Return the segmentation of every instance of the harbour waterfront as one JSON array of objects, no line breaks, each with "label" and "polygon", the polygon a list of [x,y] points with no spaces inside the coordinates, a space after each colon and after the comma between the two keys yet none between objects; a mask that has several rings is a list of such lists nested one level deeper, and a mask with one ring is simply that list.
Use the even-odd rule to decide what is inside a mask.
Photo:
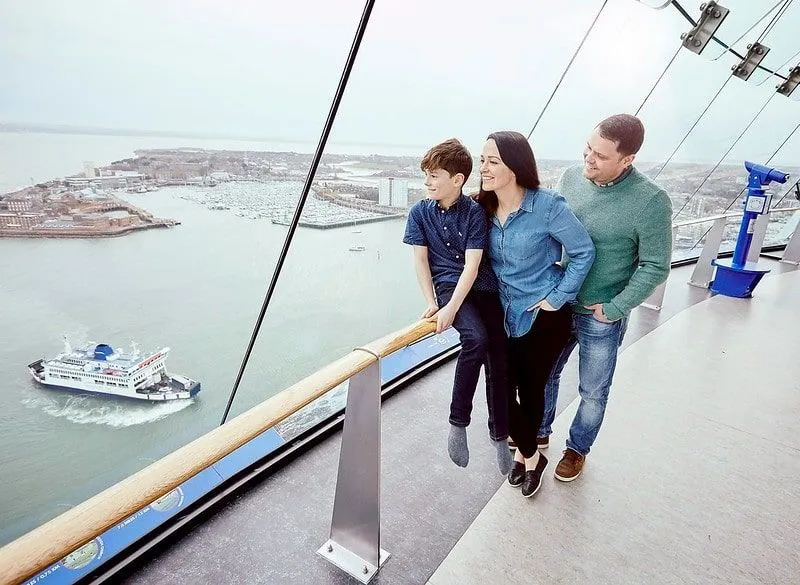
[{"label": "harbour waterfront", "polygon": [[[0,420],[0,544],[7,542],[217,425],[235,378],[287,228],[272,222],[276,208],[289,209],[300,193],[300,181],[162,188],[157,192],[124,194],[130,203],[157,216],[181,221],[174,229],[148,231],[117,238],[88,240],[0,239],[0,382],[6,401]],[[418,318],[422,305],[408,248],[402,244],[403,219],[390,220],[324,230],[299,228],[231,414],[236,415],[366,341],[377,338]],[[162,404],[139,404],[55,392],[37,387],[28,375],[26,364],[59,351],[64,333],[76,343],[90,340],[128,346],[133,339],[145,350],[164,345],[172,347],[167,369],[198,379],[204,392],[192,401]],[[132,155],[135,149],[190,146],[212,149],[311,150],[313,145],[258,144],[169,139],[0,133],[0,193],[28,183],[79,172],[87,159],[99,166]],[[710,214],[731,195],[721,191],[699,201],[691,215]],[[670,192],[680,195],[697,169],[677,167]],[[678,233],[676,249],[691,247],[698,235]],[[724,189],[739,190],[731,179]],[[388,149],[379,152],[406,154]]]},{"label": "harbour waterfront", "polygon": [[[156,215],[180,220],[180,226],[103,240],[0,239],[3,277],[0,283],[0,370],[6,404],[0,417],[0,464],[4,471],[0,488],[0,542],[7,542],[214,427],[218,424],[249,338],[287,228],[267,220],[239,216],[232,210],[212,210],[192,200],[200,187],[173,187],[146,194],[126,194],[126,199]],[[393,220],[350,228],[298,231],[232,410],[234,416],[359,345],[413,321],[422,309],[409,251],[401,242],[404,222]],[[204,391],[190,402],[142,404],[62,393],[40,388],[29,378],[26,363],[59,352],[64,333],[78,343],[87,340],[129,346],[133,339],[145,350],[167,344],[173,349],[166,367],[201,381]],[[285,196],[299,195],[298,183],[284,183],[272,187],[290,191]],[[131,154],[131,150],[104,158],[90,152],[97,164]],[[2,135],[4,154],[9,147],[8,135]],[[73,164],[66,172],[76,172],[81,166]],[[364,246],[357,254],[349,248]]]},{"label": "harbour waterfront", "polygon": [[[0,195],[31,184],[81,172],[85,162],[91,162],[99,166],[133,156],[135,150],[161,148],[197,148],[242,151],[263,151],[313,153],[317,144],[273,141],[269,142],[200,139],[196,138],[153,137],[105,135],[88,135],[0,132]],[[330,143],[326,152],[341,154],[362,154],[379,153],[387,155],[420,155],[425,151],[424,147],[402,147],[387,145],[359,145]]]}]

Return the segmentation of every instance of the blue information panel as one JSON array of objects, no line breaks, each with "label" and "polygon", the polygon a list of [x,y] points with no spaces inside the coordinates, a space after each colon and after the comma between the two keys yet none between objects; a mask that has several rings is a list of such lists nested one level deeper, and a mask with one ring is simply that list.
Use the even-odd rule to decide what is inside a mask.
[{"label": "blue information panel", "polygon": [[382,384],[387,384],[423,363],[451,349],[460,343],[459,334],[451,328],[442,333],[428,337],[395,352],[381,360],[381,378]]},{"label": "blue information panel", "polygon": [[225,481],[234,475],[245,469],[274,451],[285,442],[281,436],[273,429],[269,429],[260,435],[237,449],[213,465],[213,467]]},{"label": "blue information panel", "polygon": [[[90,542],[74,551],[63,559],[27,581],[24,585],[71,585],[94,570],[174,516],[184,508],[201,498],[223,482],[273,452],[286,441],[273,429],[268,430],[231,453],[212,466],[202,471],[156,501],[135,513]],[[398,378],[411,370],[457,346],[459,342],[458,332],[451,328],[441,334],[428,337],[397,351],[381,360],[381,384],[386,384]]]},{"label": "blue information panel", "polygon": [[26,585],[39,584],[71,584],[83,577],[179,512],[186,506],[194,502],[222,482],[222,477],[212,468],[207,468],[157,500],[124,520],[98,537],[68,555],[60,561],[26,582]]}]

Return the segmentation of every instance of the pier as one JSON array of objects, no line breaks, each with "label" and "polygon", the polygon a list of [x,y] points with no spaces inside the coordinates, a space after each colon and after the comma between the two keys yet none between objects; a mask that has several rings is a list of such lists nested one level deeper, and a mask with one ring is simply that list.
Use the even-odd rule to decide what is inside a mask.
[{"label": "pier", "polygon": [[[306,219],[301,218],[298,224],[301,227],[306,227],[318,229],[330,229],[346,227],[363,224],[399,219],[404,217],[401,213],[394,215],[382,215],[371,217],[353,219],[351,218],[335,218],[329,219],[324,217],[320,218]],[[291,222],[291,217],[286,216],[271,219],[274,224],[289,226]]]}]

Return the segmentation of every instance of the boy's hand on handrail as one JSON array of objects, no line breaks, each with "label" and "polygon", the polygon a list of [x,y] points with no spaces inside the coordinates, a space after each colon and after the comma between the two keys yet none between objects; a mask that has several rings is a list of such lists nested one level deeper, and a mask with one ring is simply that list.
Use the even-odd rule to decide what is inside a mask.
[{"label": "boy's hand on handrail", "polygon": [[441,333],[452,325],[457,311],[457,309],[449,304],[447,304],[439,310],[436,316],[437,318],[436,334]]},{"label": "boy's hand on handrail", "polygon": [[427,319],[433,316],[439,311],[439,307],[434,303],[430,303],[421,317],[423,319]]}]

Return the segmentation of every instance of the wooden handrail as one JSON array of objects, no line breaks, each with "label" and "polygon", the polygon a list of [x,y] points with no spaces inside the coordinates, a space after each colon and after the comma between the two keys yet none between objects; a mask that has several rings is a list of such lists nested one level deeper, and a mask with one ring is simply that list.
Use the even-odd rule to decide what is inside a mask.
[{"label": "wooden handrail", "polygon": [[436,321],[422,320],[402,330],[395,332],[373,341],[358,349],[363,349],[380,357],[385,357],[435,331],[436,327]]},{"label": "wooden handrail", "polygon": [[362,349],[356,349],[274,396],[209,432],[17,539],[0,549],[0,584],[17,585],[32,577],[173,489],[348,379],[383,357],[435,331],[435,322],[419,321],[410,326],[372,342]]}]

